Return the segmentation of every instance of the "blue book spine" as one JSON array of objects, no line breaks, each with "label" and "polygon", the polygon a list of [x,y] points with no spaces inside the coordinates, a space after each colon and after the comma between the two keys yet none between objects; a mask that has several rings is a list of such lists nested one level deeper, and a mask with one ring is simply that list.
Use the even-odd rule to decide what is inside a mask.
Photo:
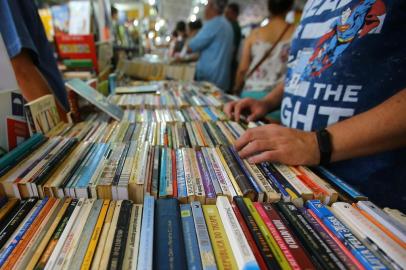
[{"label": "blue book spine", "polygon": [[22,143],[15,148],[4,156],[0,158],[0,176],[2,176],[16,164],[33,151],[38,148],[41,144],[45,142],[47,138],[43,135],[39,133],[37,133],[33,135],[33,136]]},{"label": "blue book spine", "polygon": [[333,174],[322,166],[319,166],[315,168],[312,168],[317,172],[321,174],[322,176],[341,189],[345,192],[353,199],[364,198],[368,198],[363,194],[359,192],[349,185],[344,181],[338,177]]},{"label": "blue book spine", "polygon": [[215,199],[216,197],[216,195],[213,183],[212,182],[208,173],[208,170],[205,163],[203,155],[201,151],[197,151],[196,153],[198,168],[202,177],[203,186],[204,186],[206,197],[209,198]]},{"label": "blue book spine", "polygon": [[22,238],[43,208],[47,202],[49,198],[44,198],[40,203],[28,220],[23,225],[14,238],[10,243],[0,255],[0,266],[1,268],[9,256],[18,244],[19,242]]},{"label": "blue book spine", "polygon": [[101,159],[105,156],[106,151],[109,150],[109,144],[101,144],[97,145],[94,152],[91,159],[90,157],[89,159],[89,163],[84,166],[80,175],[77,182],[76,187],[86,187],[91,179],[96,169],[99,164]]},{"label": "blue book spine", "polygon": [[162,148],[161,157],[161,163],[159,185],[159,197],[164,197],[167,195],[167,191],[166,189],[167,185],[166,180],[166,171],[167,153],[167,148],[163,147],[165,148]]},{"label": "blue book spine", "polygon": [[186,263],[185,252],[181,221],[179,205],[177,198],[165,198],[156,200],[155,212],[154,233],[154,269],[186,269]]},{"label": "blue book spine", "polygon": [[241,169],[244,174],[249,180],[251,184],[254,188],[257,193],[262,192],[261,188],[259,186],[256,182],[252,175],[247,171],[247,169],[236,151],[234,148],[235,147],[229,147],[230,151],[233,155],[235,159],[239,165]]},{"label": "blue book spine", "polygon": [[198,270],[203,269],[200,256],[198,243],[196,234],[194,221],[193,218],[191,206],[188,204],[182,204],[180,206],[182,222],[185,250],[186,250],[187,268],[191,270]]},{"label": "blue book spine", "polygon": [[262,169],[266,175],[268,179],[269,180],[278,188],[281,193],[281,194],[284,199],[284,201],[290,201],[290,196],[287,192],[282,185],[271,172],[268,166],[270,166],[269,164],[264,162],[260,165]]},{"label": "blue book spine", "polygon": [[339,220],[335,217],[331,211],[318,200],[310,200],[306,202],[306,207],[312,210],[323,222],[329,229],[333,233],[340,239],[351,252],[358,261],[367,269],[388,269],[369,249],[364,246],[360,240],[356,238],[350,230]]},{"label": "blue book spine", "polygon": [[204,111],[208,114],[212,121],[218,121],[218,117],[213,113],[209,107],[204,107]]},{"label": "blue book spine", "polygon": [[154,206],[155,202],[153,197],[147,194],[144,198],[144,203],[142,217],[142,223],[140,235],[140,247],[139,251],[138,258],[137,270],[152,269],[153,263],[153,251],[154,229]]},{"label": "blue book spine", "polygon": [[204,216],[200,202],[196,201],[191,203],[192,212],[198,244],[199,248],[200,256],[202,260],[202,265],[205,270],[216,270],[217,268],[214,255],[213,250],[211,243]]},{"label": "blue book spine", "polygon": [[176,149],[176,164],[177,176],[178,194],[178,198],[186,198],[187,196],[186,182],[185,177],[183,163],[183,158],[181,149]]}]

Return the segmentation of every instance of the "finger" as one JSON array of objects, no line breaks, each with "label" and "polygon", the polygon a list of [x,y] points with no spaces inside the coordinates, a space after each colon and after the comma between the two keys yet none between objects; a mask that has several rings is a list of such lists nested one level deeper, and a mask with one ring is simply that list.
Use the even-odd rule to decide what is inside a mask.
[{"label": "finger", "polygon": [[239,122],[240,121],[240,117],[242,110],[246,107],[249,102],[249,100],[248,99],[244,99],[242,100],[235,105],[234,112],[235,121]]},{"label": "finger", "polygon": [[249,157],[254,156],[265,151],[273,150],[277,146],[273,145],[273,144],[272,140],[254,140],[249,143],[238,152],[241,158],[245,158]]},{"label": "finger", "polygon": [[227,116],[228,116],[228,118],[232,119],[233,113],[232,113],[235,106],[235,102],[236,103],[234,100],[233,102],[227,103],[224,108],[224,111]]},{"label": "finger", "polygon": [[281,157],[281,153],[276,150],[272,150],[270,151],[266,151],[253,156],[248,159],[248,160],[250,163],[254,163],[256,164],[268,161],[269,162],[279,162]]},{"label": "finger", "polygon": [[235,141],[234,146],[235,147],[237,151],[239,151],[246,145],[250,142],[256,139],[261,139],[261,138],[265,139],[266,137],[265,132],[257,132],[263,130],[263,127],[256,127],[254,128],[248,129],[242,136]]}]

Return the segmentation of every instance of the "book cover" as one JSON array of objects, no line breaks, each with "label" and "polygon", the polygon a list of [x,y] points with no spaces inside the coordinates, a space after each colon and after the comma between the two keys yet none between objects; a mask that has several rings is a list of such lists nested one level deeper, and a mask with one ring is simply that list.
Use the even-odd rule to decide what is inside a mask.
[{"label": "book cover", "polygon": [[68,87],[82,97],[92,104],[118,121],[122,119],[124,114],[121,108],[116,105],[112,103],[104,96],[93,88],[88,85],[80,79],[73,79],[66,82],[67,87]]},{"label": "book cover", "polygon": [[153,196],[146,195],[144,198],[144,202],[142,220],[140,240],[140,246],[144,248],[139,249],[137,269],[140,270],[148,269],[152,269],[153,265],[153,257],[154,235],[154,208],[155,202]]}]

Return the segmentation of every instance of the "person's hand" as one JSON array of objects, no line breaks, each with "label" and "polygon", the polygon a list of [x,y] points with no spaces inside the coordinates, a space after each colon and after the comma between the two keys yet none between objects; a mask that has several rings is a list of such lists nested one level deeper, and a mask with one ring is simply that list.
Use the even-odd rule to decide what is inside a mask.
[{"label": "person's hand", "polygon": [[279,125],[271,124],[249,129],[235,142],[235,147],[242,159],[243,158],[248,158],[249,163],[260,163],[265,161],[282,163],[288,165],[317,165],[320,160],[320,156],[316,134],[313,132],[307,132],[281,126]]},{"label": "person's hand", "polygon": [[244,99],[227,103],[224,108],[224,111],[229,118],[234,120],[238,122],[242,114],[247,116],[247,122],[254,121],[263,117],[268,113],[269,109],[268,105],[265,101],[257,100],[249,98],[244,98]]}]

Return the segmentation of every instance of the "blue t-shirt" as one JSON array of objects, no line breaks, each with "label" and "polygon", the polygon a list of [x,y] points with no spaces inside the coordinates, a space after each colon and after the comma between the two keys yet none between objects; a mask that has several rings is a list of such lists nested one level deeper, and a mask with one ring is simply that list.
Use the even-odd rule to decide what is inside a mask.
[{"label": "blue t-shirt", "polygon": [[230,85],[231,64],[234,46],[234,35],[232,26],[224,16],[218,16],[206,22],[205,22],[203,27],[194,38],[190,41],[189,46],[193,52],[199,52],[200,56],[196,68],[196,80],[202,81],[203,80],[211,82],[224,91],[228,90]]},{"label": "blue t-shirt", "polygon": [[65,88],[64,83],[57,67],[56,61],[54,57],[54,53],[48,41],[34,1],[32,0],[0,0],[0,32],[4,40],[9,56],[12,58],[19,54],[22,49],[28,49],[33,59],[33,61],[47,81],[56,97],[65,110],[69,112],[69,105]]},{"label": "blue t-shirt", "polygon": [[[305,7],[300,25],[295,32],[288,63],[288,70],[285,85],[285,92],[281,108],[282,123],[287,126],[305,130],[317,130],[366,111],[376,106],[400,91],[406,88],[406,0],[335,0],[329,1],[309,0]],[[329,166],[331,171],[359,189],[379,204],[406,209],[406,148],[365,157],[334,163]]]}]

